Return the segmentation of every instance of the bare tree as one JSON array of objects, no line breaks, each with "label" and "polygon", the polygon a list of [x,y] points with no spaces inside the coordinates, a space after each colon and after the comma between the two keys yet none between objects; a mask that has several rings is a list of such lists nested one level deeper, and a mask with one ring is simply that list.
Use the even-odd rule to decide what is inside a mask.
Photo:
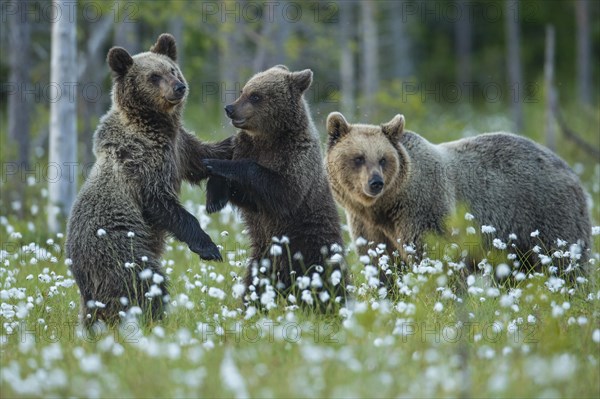
[{"label": "bare tree", "polygon": [[51,104],[50,114],[49,169],[56,170],[57,176],[49,176],[49,194],[48,227],[50,231],[55,232],[61,231],[64,217],[69,213],[76,194],[77,176],[76,94],[74,81],[77,77],[76,58],[76,12],[66,12],[75,8],[74,3],[63,0],[54,0],[55,9],[62,10],[62,16],[52,23],[51,70],[51,85],[60,91]]},{"label": "bare tree", "polygon": [[135,54],[141,51],[140,38],[138,23],[127,18],[123,18],[115,27],[114,44],[116,46],[120,46],[124,48],[131,54]]},{"label": "bare tree", "polygon": [[457,5],[461,17],[457,19],[454,25],[456,48],[457,64],[457,77],[458,83],[462,84],[470,81],[471,77],[472,34],[472,22],[470,16],[470,11],[471,3],[464,0],[458,0]]},{"label": "bare tree", "polygon": [[[26,13],[14,13],[9,18],[9,63],[10,69],[9,84],[14,86],[14,92],[8,96],[8,134],[10,138],[18,143],[18,154],[16,159],[21,168],[27,169],[29,163],[31,103],[24,97],[25,87],[30,84],[31,56],[30,52],[31,44],[31,26]],[[17,184],[17,195],[19,200],[23,199],[24,182],[20,181]]]},{"label": "bare tree", "polygon": [[520,51],[519,15],[519,0],[506,0],[506,7],[505,18],[507,51],[507,65],[509,90],[514,96],[510,99],[511,103],[515,132],[521,132],[523,128],[523,115],[522,102],[523,88]]},{"label": "bare tree", "polygon": [[351,2],[339,2],[339,21],[340,27],[339,46],[341,53],[340,60],[341,96],[341,109],[344,115],[350,120],[354,120],[355,106],[354,100],[356,95],[355,78],[355,46],[353,34],[353,29],[355,25],[354,20],[354,4]]},{"label": "bare tree", "polygon": [[[235,16],[229,16],[220,21],[218,42],[219,48],[219,61],[220,79],[219,86],[217,91],[219,95],[218,102],[221,106],[221,111],[226,104],[233,102],[236,99],[243,84],[241,73],[243,65],[252,65],[251,61],[246,57],[244,44],[247,26],[247,22],[240,12]],[[222,1],[223,7],[229,7],[226,9],[235,9],[233,1]],[[224,126],[228,126],[229,122],[225,112],[221,112],[221,119]]]},{"label": "bare tree", "polygon": [[102,51],[102,47],[108,39],[112,30],[113,25],[110,15],[106,14],[101,16],[99,20],[93,23],[88,23],[85,28],[88,32],[88,36],[85,50],[78,55],[78,80],[89,90],[82,90],[83,96],[78,99],[82,117],[81,120],[82,124],[79,138],[83,149],[83,155],[82,159],[85,166],[93,163],[93,155],[92,151],[93,143],[93,136],[96,126],[96,121],[104,111],[105,106],[108,102],[108,95],[104,91],[103,81],[107,74],[108,70],[105,60],[106,53]]},{"label": "bare tree", "polygon": [[390,27],[392,58],[392,68],[393,78],[406,78],[412,75],[414,71],[413,59],[411,56],[411,41],[410,36],[407,32],[407,18],[404,12],[406,4],[406,0],[396,0],[389,3],[389,11],[388,23]]},{"label": "bare tree", "polygon": [[554,81],[554,64],[555,42],[555,34],[554,27],[549,24],[546,28],[545,58],[544,71],[545,81],[546,101],[545,132],[546,142],[546,146],[552,150],[556,150],[556,134],[554,114],[552,107],[555,101],[554,98],[555,94]]},{"label": "bare tree", "polygon": [[177,56],[177,61],[181,69],[183,70],[185,50],[184,52],[184,22],[185,20],[180,12],[175,15],[169,19],[168,26],[168,31],[174,36],[179,50]]},{"label": "bare tree", "polygon": [[577,81],[579,98],[582,103],[587,104],[591,104],[592,100],[591,52],[589,13],[589,0],[579,0],[574,2],[576,10],[577,44],[577,56],[576,60],[577,70]]},{"label": "bare tree", "polygon": [[379,74],[377,26],[375,22],[375,18],[377,2],[371,1],[361,1],[362,29],[362,72],[363,78],[361,81],[362,85],[363,105],[364,114],[369,117],[372,117],[373,105],[374,98],[378,88]]}]

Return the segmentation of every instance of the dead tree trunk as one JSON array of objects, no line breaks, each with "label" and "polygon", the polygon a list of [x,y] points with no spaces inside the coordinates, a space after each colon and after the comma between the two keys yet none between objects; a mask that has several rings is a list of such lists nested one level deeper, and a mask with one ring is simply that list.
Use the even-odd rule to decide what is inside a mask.
[{"label": "dead tree trunk", "polygon": [[511,106],[514,123],[515,132],[521,132],[523,128],[523,111],[522,107],[523,93],[523,87],[520,52],[519,15],[519,0],[506,0],[506,7],[505,18],[507,51],[507,62],[508,80],[509,88],[513,95],[511,99]]},{"label": "dead tree trunk", "polygon": [[356,87],[355,82],[355,62],[353,29],[355,25],[354,18],[354,4],[351,2],[339,2],[340,11],[339,17],[340,31],[339,42],[341,54],[340,56],[341,106],[342,113],[350,120],[354,120]]},{"label": "dead tree trunk", "polygon": [[[77,76],[76,59],[76,13],[74,12],[57,19],[52,26],[51,65],[51,83],[59,92],[51,103],[50,116],[49,163],[48,169],[57,175],[48,175],[49,191],[48,227],[51,232],[63,231],[64,225],[64,219],[69,213],[76,194],[77,178],[77,146],[76,123],[76,81]],[[68,7],[75,8],[74,4],[64,0],[54,0],[55,8],[66,11]]]},{"label": "dead tree trunk", "polygon": [[555,91],[554,86],[554,62],[555,40],[555,33],[553,25],[547,25],[546,30],[545,59],[544,71],[545,83],[546,99],[545,138],[546,146],[555,152],[556,148],[556,131],[552,109],[552,105],[554,102]]},{"label": "dead tree trunk", "polygon": [[378,47],[377,26],[375,22],[375,15],[377,2],[371,1],[361,1],[362,21],[362,36],[363,40],[362,45],[362,71],[363,75],[362,84],[363,106],[363,114],[372,119],[372,113],[374,109],[373,104],[376,93],[378,89],[379,72],[378,67]]},{"label": "dead tree trunk", "polygon": [[457,66],[457,79],[459,84],[463,84],[470,81],[471,77],[471,64],[472,42],[472,25],[469,10],[470,4],[464,0],[459,0],[457,4],[461,17],[457,19],[454,25],[455,31]]},{"label": "dead tree trunk", "polygon": [[15,86],[15,94],[8,96],[8,127],[9,137],[17,142],[19,147],[17,159],[21,167],[27,168],[29,160],[30,132],[30,122],[31,104],[24,96],[26,86],[31,84],[30,78],[31,60],[30,54],[31,42],[31,26],[25,13],[16,13],[9,18],[9,44],[10,52],[9,56],[10,70],[9,83]]},{"label": "dead tree trunk", "polygon": [[579,100],[583,103],[588,105],[592,103],[592,88],[591,63],[591,43],[590,39],[589,4],[589,0],[579,0],[574,2],[576,10],[577,44],[577,55],[576,59],[577,71],[577,80]]},{"label": "dead tree trunk", "polygon": [[93,162],[94,158],[92,150],[93,146],[93,134],[97,124],[97,120],[105,110],[105,105],[108,104],[108,93],[105,93],[103,82],[108,73],[108,68],[105,61],[106,54],[102,51],[102,47],[106,42],[112,31],[112,20],[109,15],[104,15],[96,22],[88,25],[89,32],[85,51],[79,54],[79,60],[78,81],[88,89],[80,91],[83,95],[79,100],[82,118],[81,120],[82,124],[79,137],[81,146],[83,150],[82,161],[84,165],[89,165]]}]

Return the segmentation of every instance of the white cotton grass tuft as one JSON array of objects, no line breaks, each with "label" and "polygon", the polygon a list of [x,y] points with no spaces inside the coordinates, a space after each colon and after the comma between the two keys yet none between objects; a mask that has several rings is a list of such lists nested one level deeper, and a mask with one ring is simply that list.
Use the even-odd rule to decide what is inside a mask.
[{"label": "white cotton grass tuft", "polygon": [[509,276],[511,272],[511,268],[507,264],[503,263],[496,265],[496,274],[497,278],[501,279],[505,278]]},{"label": "white cotton grass tuft", "polygon": [[496,228],[492,226],[488,225],[482,225],[481,228],[481,232],[485,234],[492,234],[496,232]]},{"label": "white cotton grass tuft", "polygon": [[231,350],[232,349],[226,348],[220,368],[220,375],[223,386],[233,393],[234,398],[244,398],[249,397],[245,381],[234,361]]},{"label": "white cotton grass tuft", "polygon": [[362,237],[358,237],[355,241],[355,245],[358,247],[360,247],[368,244],[368,241],[364,238]]},{"label": "white cotton grass tuft", "polygon": [[273,256],[281,256],[282,254],[282,248],[280,245],[274,244],[273,244],[270,249],[270,255]]}]

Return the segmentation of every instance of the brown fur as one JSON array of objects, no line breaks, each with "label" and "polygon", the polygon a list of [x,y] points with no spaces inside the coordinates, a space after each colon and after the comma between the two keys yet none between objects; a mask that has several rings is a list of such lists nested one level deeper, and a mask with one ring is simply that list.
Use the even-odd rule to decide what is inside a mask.
[{"label": "brown fur", "polygon": [[[119,321],[119,313],[134,305],[140,306],[151,319],[161,318],[163,311],[163,301],[168,298],[167,281],[160,264],[166,234],[172,234],[205,259],[221,259],[218,249],[202,229],[195,217],[185,210],[178,200],[182,179],[196,184],[208,176],[202,158],[222,158],[231,153],[231,139],[215,144],[204,144],[182,127],[181,116],[187,94],[187,84],[176,62],[176,46],[172,35],[162,34],[151,50],[131,57],[123,48],[112,48],[108,54],[108,62],[114,74],[111,109],[102,118],[94,136],[95,163],[93,171],[84,184],[73,207],[69,220],[66,247],[67,255],[72,261],[71,269],[80,290],[82,306],[81,316],[88,325],[99,319],[113,325]],[[139,272],[149,268],[157,277],[158,283],[140,278]],[[163,292],[157,297],[149,299],[145,295],[154,283]],[[87,306],[96,301],[101,302],[105,307]],[[96,234],[102,228],[106,233],[103,237]],[[121,304],[121,298],[127,298],[128,305]],[[125,263],[134,263],[133,268],[126,268]],[[136,234],[131,238],[127,236],[130,231]]]},{"label": "brown fur", "polygon": [[[211,178],[208,184],[208,194],[217,204],[207,204],[208,208],[216,211],[228,200],[241,209],[246,226],[249,230],[252,247],[251,263],[246,279],[246,285],[260,290],[257,269],[264,258],[271,262],[270,273],[274,278],[272,282],[278,289],[286,291],[299,276],[312,276],[316,271],[316,264],[325,267],[322,277],[325,287],[333,296],[341,295],[340,284],[333,288],[327,279],[333,270],[340,270],[340,264],[329,264],[332,243],[341,248],[342,242],[339,218],[322,163],[322,157],[317,133],[312,122],[303,94],[312,83],[312,72],[308,70],[293,73],[281,65],[256,75],[244,86],[241,96],[232,104],[227,106],[226,110],[234,125],[240,129],[234,140],[232,161],[205,160],[213,176],[227,179],[226,201],[220,201],[211,194],[212,189],[218,191],[222,188]],[[273,237],[289,237],[289,249],[283,248],[283,256],[275,257],[269,254]]]},{"label": "brown fur", "polygon": [[[557,248],[557,238],[572,244],[579,243],[583,252],[580,261],[586,261],[590,242],[591,226],[585,193],[576,175],[567,164],[550,151],[528,139],[507,133],[492,133],[442,144],[432,144],[416,133],[404,131],[404,116],[398,115],[389,123],[378,126],[348,123],[340,113],[333,113],[328,116],[327,127],[329,138],[326,165],[335,198],[345,208],[354,238],[362,237],[376,243],[385,243],[389,250],[398,250],[402,255],[404,244],[416,244],[420,250],[424,234],[428,232],[444,232],[444,220],[460,203],[464,203],[480,223],[493,226],[498,230],[495,236],[507,243],[509,234],[514,233],[518,237],[515,243],[518,254],[527,254],[537,244],[549,252]],[[539,237],[532,237],[530,233],[539,229]],[[370,185],[379,179],[382,184]],[[385,158],[384,166],[379,162]]]}]

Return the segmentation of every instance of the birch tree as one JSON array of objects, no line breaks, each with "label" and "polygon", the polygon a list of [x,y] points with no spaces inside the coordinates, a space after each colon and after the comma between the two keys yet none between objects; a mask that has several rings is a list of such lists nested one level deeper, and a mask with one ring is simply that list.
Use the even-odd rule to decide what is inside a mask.
[{"label": "birch tree", "polygon": [[50,120],[49,159],[48,172],[49,193],[48,227],[51,232],[58,232],[62,230],[64,219],[69,213],[76,194],[77,174],[76,95],[76,84],[75,80],[77,76],[76,59],[76,4],[70,1],[60,0],[53,0],[53,6],[57,13],[52,24],[51,65],[51,79],[50,86],[54,92],[51,96]]}]

